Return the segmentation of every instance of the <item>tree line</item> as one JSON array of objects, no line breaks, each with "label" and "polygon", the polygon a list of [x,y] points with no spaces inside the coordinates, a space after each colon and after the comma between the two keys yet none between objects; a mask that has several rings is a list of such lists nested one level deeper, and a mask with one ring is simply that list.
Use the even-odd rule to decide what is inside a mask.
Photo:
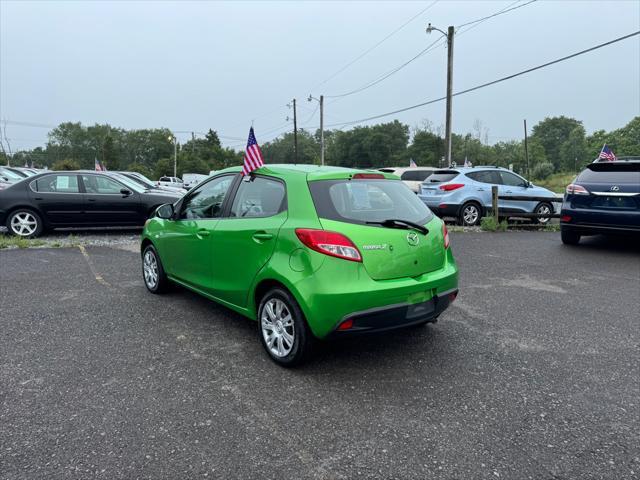
[{"label": "tree line", "polygon": [[[640,117],[635,117],[624,127],[611,131],[598,130],[588,136],[581,121],[568,117],[561,116],[546,118],[533,126],[527,142],[530,172],[526,171],[524,140],[513,140],[490,143],[487,129],[477,120],[471,133],[452,135],[452,158],[460,165],[467,160],[477,165],[511,166],[516,171],[540,180],[555,172],[576,172],[595,159],[605,142],[618,155],[640,155]],[[167,128],[130,130],[104,125],[84,126],[80,123],[65,122],[50,131],[46,146],[14,153],[9,159],[5,152],[3,162],[19,166],[25,164],[60,170],[93,169],[95,159],[99,159],[108,169],[138,171],[152,178],[173,174],[174,141],[172,132]],[[375,125],[358,127],[346,131],[336,130],[325,131],[325,163],[329,165],[366,168],[408,165],[411,158],[420,166],[443,166],[445,147],[442,129],[427,121],[413,128],[396,120]],[[211,128],[203,138],[194,138],[176,146],[178,175],[185,173],[206,173],[242,163],[243,152],[222,146],[217,133]],[[298,147],[296,160],[293,131],[260,145],[267,163],[320,163],[320,132],[301,129],[298,133]]]}]

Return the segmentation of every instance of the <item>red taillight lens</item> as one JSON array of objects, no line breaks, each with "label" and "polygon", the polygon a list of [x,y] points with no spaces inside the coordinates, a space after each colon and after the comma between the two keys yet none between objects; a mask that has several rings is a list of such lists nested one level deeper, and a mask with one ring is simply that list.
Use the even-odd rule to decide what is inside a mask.
[{"label": "red taillight lens", "polygon": [[562,215],[560,219],[561,222],[570,222],[572,218],[571,216],[567,215]]},{"label": "red taillight lens", "polygon": [[570,194],[587,195],[589,194],[588,190],[582,186],[577,184],[571,184],[566,187],[566,193]]},{"label": "red taillight lens", "polygon": [[362,262],[362,258],[358,249],[348,237],[339,233],[324,230],[312,229],[295,229],[296,234],[302,243],[313,250],[331,256],[357,262]]},{"label": "red taillight lens", "polygon": [[446,225],[445,225],[443,221],[443,228],[444,248],[447,249],[448,249],[450,244],[449,235]]},{"label": "red taillight lens", "polygon": [[456,184],[448,184],[440,185],[439,188],[440,190],[447,191],[451,191],[456,190],[460,188],[464,187],[464,184],[454,183]]},{"label": "red taillight lens", "polygon": [[348,319],[340,324],[338,328],[340,331],[351,329],[353,326],[353,321],[352,319]]},{"label": "red taillight lens", "polygon": [[354,175],[353,175],[352,179],[383,179],[386,177],[382,174],[364,173],[359,173]]}]

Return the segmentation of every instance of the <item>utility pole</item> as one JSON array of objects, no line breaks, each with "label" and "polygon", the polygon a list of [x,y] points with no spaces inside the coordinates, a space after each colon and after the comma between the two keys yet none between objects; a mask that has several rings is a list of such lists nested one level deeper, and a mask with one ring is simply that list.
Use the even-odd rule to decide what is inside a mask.
[{"label": "utility pole", "polygon": [[447,150],[446,148],[447,156],[447,163],[450,168],[452,161],[452,93],[453,71],[453,59],[454,37],[455,30],[453,26],[449,26],[447,36],[448,53],[447,64],[447,88],[446,111],[446,120],[445,131]]},{"label": "utility pole", "polygon": [[454,26],[449,26],[446,33],[440,29],[432,26],[430,22],[427,27],[426,32],[428,34],[435,30],[441,33],[447,40],[447,80],[445,134],[445,150],[446,164],[451,168],[452,160],[452,95],[453,73],[453,60],[454,38],[455,30]]},{"label": "utility pole", "polygon": [[177,177],[177,138],[173,135],[169,137],[168,138],[169,141],[173,141],[174,145],[174,177]]},{"label": "utility pole", "polygon": [[325,162],[324,161],[325,152],[324,137],[324,125],[323,127],[324,121],[324,97],[322,94],[320,97],[320,132],[321,154],[321,166],[324,166]]},{"label": "utility pole", "polygon": [[525,154],[526,166],[527,174],[527,178],[531,178],[530,165],[529,165],[528,144],[528,139],[527,128],[526,119],[524,119],[524,140]]},{"label": "utility pole", "polygon": [[297,123],[296,104],[296,100],[294,97],[293,102],[293,110],[294,132],[294,163],[298,164],[298,151],[297,130]]}]

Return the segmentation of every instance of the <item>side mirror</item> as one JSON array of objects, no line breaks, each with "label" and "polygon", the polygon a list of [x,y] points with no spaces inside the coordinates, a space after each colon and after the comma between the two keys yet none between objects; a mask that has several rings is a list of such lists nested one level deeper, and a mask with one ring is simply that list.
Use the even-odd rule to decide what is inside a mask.
[{"label": "side mirror", "polygon": [[123,187],[120,191],[121,194],[125,197],[130,196],[132,193],[132,191],[128,189],[124,188]]},{"label": "side mirror", "polygon": [[164,204],[157,208],[156,213],[156,217],[164,219],[172,219],[174,215],[174,208],[172,204]]}]

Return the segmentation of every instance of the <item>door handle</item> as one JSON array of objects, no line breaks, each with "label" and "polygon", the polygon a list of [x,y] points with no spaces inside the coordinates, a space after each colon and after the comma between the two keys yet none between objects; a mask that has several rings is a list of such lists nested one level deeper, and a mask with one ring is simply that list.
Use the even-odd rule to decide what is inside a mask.
[{"label": "door handle", "polygon": [[511,191],[507,190],[506,193],[514,193]]},{"label": "door handle", "polygon": [[93,198],[89,198],[89,199],[86,200],[90,202],[94,202],[97,200]]},{"label": "door handle", "polygon": [[199,237],[208,237],[210,234],[209,230],[203,229],[199,229],[196,234]]},{"label": "door handle", "polygon": [[256,241],[258,242],[265,241],[269,240],[273,238],[273,234],[272,234],[262,231],[253,234],[252,238]]}]

